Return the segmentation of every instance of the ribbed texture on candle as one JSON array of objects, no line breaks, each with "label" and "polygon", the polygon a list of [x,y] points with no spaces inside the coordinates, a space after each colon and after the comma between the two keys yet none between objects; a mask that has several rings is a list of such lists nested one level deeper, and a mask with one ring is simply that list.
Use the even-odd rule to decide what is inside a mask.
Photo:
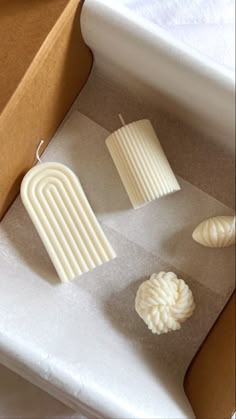
[{"label": "ribbed texture on candle", "polygon": [[180,188],[153,128],[149,120],[142,120],[128,124],[113,133],[105,140],[110,153],[134,208],[137,208],[147,203],[163,196],[174,192],[180,190]]},{"label": "ribbed texture on candle", "polygon": [[58,163],[44,163],[38,165],[30,170],[24,178],[21,187],[21,198],[46,248],[58,274],[61,280],[65,282],[71,280],[85,272],[89,271],[102,264],[112,259],[116,256],[100,226],[89,204],[79,181],[75,174],[67,167]]}]

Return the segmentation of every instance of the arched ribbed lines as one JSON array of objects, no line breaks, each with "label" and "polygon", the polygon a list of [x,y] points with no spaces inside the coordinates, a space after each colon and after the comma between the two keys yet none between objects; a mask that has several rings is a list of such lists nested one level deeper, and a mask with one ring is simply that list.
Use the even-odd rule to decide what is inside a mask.
[{"label": "arched ribbed lines", "polygon": [[22,182],[21,191],[21,196],[24,204],[43,242],[62,281],[67,281],[102,264],[114,258],[115,254],[111,246],[101,228],[89,204],[78,179],[72,171],[65,166],[58,163],[43,163],[35,167],[29,171]]},{"label": "arched ribbed lines", "polygon": [[[54,199],[53,205],[56,207],[54,211],[58,211],[58,205],[60,208],[61,212],[58,212],[63,215],[64,221],[66,218],[68,222],[63,221],[65,228],[68,232],[69,239],[71,244],[72,250],[78,253],[77,246],[80,242],[81,246],[80,252],[82,253],[82,258],[86,259],[86,263],[83,269],[87,269],[85,267],[87,265],[91,265],[90,268],[94,267],[91,257],[88,257],[88,253],[86,252],[86,248],[83,241],[87,239],[84,235],[82,239],[79,229],[78,223],[76,223],[76,215],[73,221],[73,216],[71,216],[71,210],[67,208],[64,203],[63,192],[60,196],[57,189],[51,188],[46,192],[53,201]],[[73,229],[75,224],[77,225],[77,230]],[[81,265],[85,262],[81,261]]]},{"label": "arched ribbed lines", "polygon": [[179,190],[180,187],[173,173],[169,163],[159,142],[150,121],[146,120],[141,120],[127,125],[119,129],[113,133],[107,138],[106,143],[114,162],[134,208],[138,208],[146,203],[163,196]]}]

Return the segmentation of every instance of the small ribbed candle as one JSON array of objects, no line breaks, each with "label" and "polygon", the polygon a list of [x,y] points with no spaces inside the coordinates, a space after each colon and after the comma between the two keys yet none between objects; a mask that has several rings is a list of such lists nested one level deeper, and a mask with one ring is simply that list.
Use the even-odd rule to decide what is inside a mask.
[{"label": "small ribbed candle", "polygon": [[109,135],[106,140],[106,144],[116,167],[132,204],[135,209],[156,199],[180,190],[180,187],[161,146],[150,121],[146,119],[125,125],[113,133]]},{"label": "small ribbed candle", "polygon": [[61,281],[66,282],[112,259],[116,256],[99,224],[90,206],[77,176],[67,167],[59,163],[51,162],[49,163],[41,163],[30,170],[25,176],[22,182],[21,189],[21,197],[24,205],[27,210],[61,280]]}]

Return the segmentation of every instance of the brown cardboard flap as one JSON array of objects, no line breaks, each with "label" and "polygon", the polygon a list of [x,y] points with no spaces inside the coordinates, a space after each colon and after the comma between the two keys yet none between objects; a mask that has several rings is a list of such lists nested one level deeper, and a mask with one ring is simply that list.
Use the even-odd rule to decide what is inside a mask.
[{"label": "brown cardboard flap", "polygon": [[234,293],[210,332],[199,351],[193,360],[187,372],[185,379],[184,387],[195,414],[198,419],[221,419],[226,418],[231,419],[235,409],[235,293]]},{"label": "brown cardboard flap", "polygon": [[44,147],[46,146],[87,79],[92,65],[92,55],[82,38],[80,27],[80,16],[82,4],[79,0],[50,0],[46,2],[41,0],[12,0],[11,2],[3,1],[0,5],[0,35],[2,44],[0,50],[1,69],[0,74],[0,89],[1,93],[0,108],[0,219],[19,191],[21,181],[23,176],[35,162],[35,151],[41,138],[45,140]]},{"label": "brown cardboard flap", "polygon": [[0,84],[1,88],[0,103],[0,112],[3,110],[10,98],[14,93],[18,85],[25,74],[42,44],[60,16],[69,0],[60,0],[56,1],[52,0],[45,1],[19,0],[5,0],[0,3],[0,37],[1,41],[0,56]]}]

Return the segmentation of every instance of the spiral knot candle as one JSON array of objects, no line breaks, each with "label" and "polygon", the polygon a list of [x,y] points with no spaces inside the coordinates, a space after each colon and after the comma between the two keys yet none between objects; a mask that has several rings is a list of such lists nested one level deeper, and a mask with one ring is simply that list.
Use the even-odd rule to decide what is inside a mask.
[{"label": "spiral knot candle", "polygon": [[180,329],[183,322],[192,315],[195,305],[192,293],[187,284],[182,279],[178,279],[174,273],[170,272],[169,273],[161,272],[158,274],[154,273],[149,280],[144,281],[140,286],[137,292],[135,303],[135,308],[140,317],[144,320],[148,327],[153,333],[160,334]]}]

